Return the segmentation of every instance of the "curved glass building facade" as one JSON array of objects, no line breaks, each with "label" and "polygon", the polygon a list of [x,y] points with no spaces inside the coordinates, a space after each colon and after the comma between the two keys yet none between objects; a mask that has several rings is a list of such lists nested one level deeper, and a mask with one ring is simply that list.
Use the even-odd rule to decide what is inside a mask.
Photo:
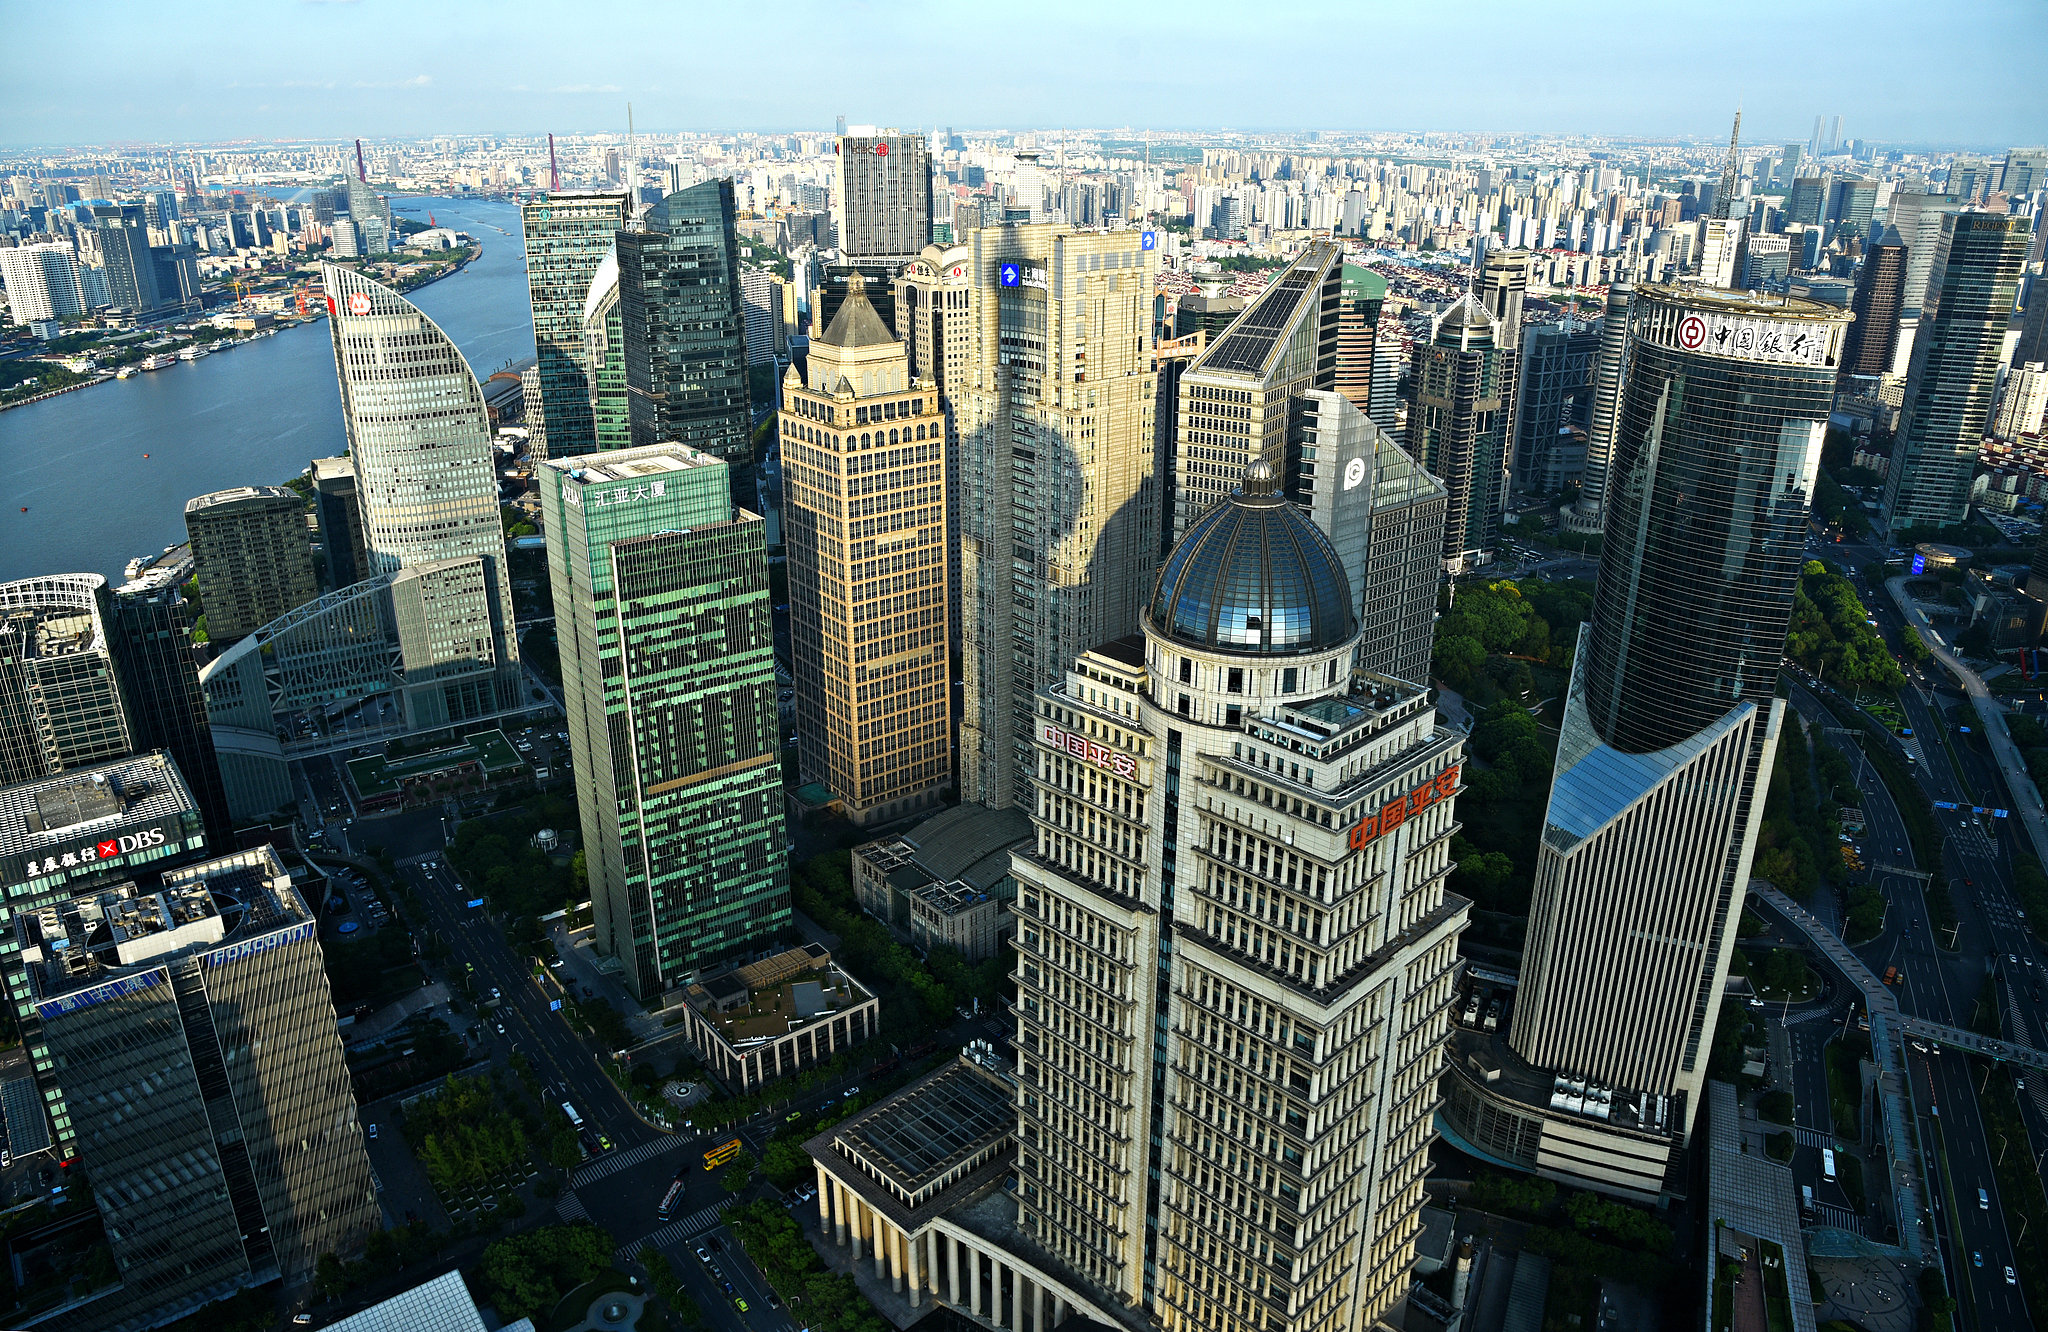
[{"label": "curved glass building facade", "polygon": [[323,265],[323,278],[350,453],[355,466],[370,576],[452,560],[481,559],[486,577],[479,595],[467,602],[445,601],[433,609],[445,618],[433,638],[460,643],[475,667],[492,666],[498,677],[494,700],[452,695],[448,700],[449,721],[515,706],[520,695],[513,610],[504,568],[504,544],[491,431],[478,381],[452,340],[405,298],[347,267]]},{"label": "curved glass building facade", "polygon": [[1737,292],[1644,285],[1635,292],[1623,399],[1607,488],[1606,539],[1593,615],[1586,683],[1589,719],[1602,741],[1629,754],[1658,751],[1706,729],[1738,704],[1771,696],[1802,558],[1803,532],[1848,318],[1846,311],[1808,301],[1755,301]]}]

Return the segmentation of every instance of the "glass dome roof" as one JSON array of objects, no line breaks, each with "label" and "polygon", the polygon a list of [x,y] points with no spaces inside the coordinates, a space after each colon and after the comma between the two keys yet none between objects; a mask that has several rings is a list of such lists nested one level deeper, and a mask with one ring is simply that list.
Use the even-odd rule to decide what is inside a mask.
[{"label": "glass dome roof", "polygon": [[1239,655],[1286,655],[1341,648],[1357,631],[1351,593],[1341,561],[1321,529],[1280,495],[1269,465],[1260,460],[1248,468],[1242,489],[1203,514],[1187,531],[1163,565],[1148,611],[1155,627],[1170,639],[1221,653]]}]

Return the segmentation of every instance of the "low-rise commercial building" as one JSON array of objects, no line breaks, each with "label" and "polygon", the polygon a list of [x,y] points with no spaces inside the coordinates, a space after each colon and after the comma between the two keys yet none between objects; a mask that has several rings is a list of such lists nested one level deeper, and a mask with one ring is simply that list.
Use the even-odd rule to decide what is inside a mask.
[{"label": "low-rise commercial building", "polygon": [[815,942],[693,983],[684,993],[689,1035],[709,1069],[734,1089],[747,1090],[829,1059],[839,1051],[873,1037],[878,1029],[879,1001],[865,986],[832,962],[830,952]]},{"label": "low-rise commercial building", "polygon": [[975,804],[962,804],[937,815],[906,833],[857,846],[852,853],[854,887],[862,907],[924,950],[939,945],[955,948],[973,963],[995,956],[1002,939],[1014,932],[1015,881],[1010,872],[1010,851],[1033,838],[1028,816],[1016,807],[997,810]]}]

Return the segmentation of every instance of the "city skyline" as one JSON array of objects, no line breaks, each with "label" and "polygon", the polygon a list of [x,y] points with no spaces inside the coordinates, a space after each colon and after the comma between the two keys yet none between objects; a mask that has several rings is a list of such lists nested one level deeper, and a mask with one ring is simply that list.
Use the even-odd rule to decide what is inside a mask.
[{"label": "city skyline", "polygon": [[[131,41],[100,41],[87,11],[54,8],[17,14],[0,114],[9,146],[133,139],[203,141],[252,136],[625,131],[628,100],[645,132],[688,126],[779,129],[849,117],[913,128],[988,126],[1288,129],[1432,128],[1456,132],[1713,136],[1729,102],[1743,103],[1758,139],[1802,137],[1813,114],[1842,115],[1849,136],[1964,148],[2048,138],[2048,105],[2035,98],[1984,98],[1984,88],[2023,88],[2048,57],[2048,25],[2022,0],[1984,0],[1859,24],[1846,3],[1807,15],[1830,54],[1788,78],[1781,43],[1749,43],[1704,79],[1671,30],[1612,0],[1567,25],[1507,22],[1523,13],[1502,3],[1463,16],[1453,35],[1428,11],[1358,12],[1326,3],[1301,4],[1252,26],[1223,5],[1199,5],[1174,28],[1070,2],[1039,8],[1033,18],[1070,34],[1064,67],[1000,59],[1017,25],[922,4],[868,9],[869,41],[926,51],[919,79],[878,102],[859,63],[842,60],[839,11],[803,4],[774,43],[776,69],[740,59],[680,64],[668,53],[704,47],[697,16],[634,4],[609,6],[614,21],[563,26],[532,4],[473,7],[487,24],[450,23],[462,43],[377,41],[393,12],[379,0],[300,4],[288,22],[249,2],[211,7],[238,35],[233,61],[222,59],[215,24],[193,22],[189,9],[132,17]],[[1336,91],[1319,79],[1226,81],[1188,76],[1184,38],[1207,29],[1226,34],[1234,67],[1296,62],[1301,34],[1322,26],[1342,41],[1348,22],[1374,75]],[[81,103],[25,66],[31,52],[65,49],[90,42],[106,87],[150,90]],[[1458,61],[1492,71],[1488,85],[1460,83],[1454,99],[1436,63],[1396,56],[1449,43]],[[1778,8],[1752,0],[1717,11],[1730,31],[1783,22]],[[1916,98],[1901,102],[1892,79],[1867,77],[1901,50],[1914,53]],[[306,50],[349,53],[308,67]],[[637,40],[622,45],[610,35],[629,21]]]}]

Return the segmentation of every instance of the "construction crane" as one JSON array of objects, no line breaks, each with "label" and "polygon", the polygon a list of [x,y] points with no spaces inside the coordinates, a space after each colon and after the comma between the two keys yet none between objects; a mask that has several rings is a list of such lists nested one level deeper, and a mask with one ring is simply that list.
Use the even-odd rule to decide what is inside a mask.
[{"label": "construction crane", "polygon": [[1741,111],[1739,107],[1735,117],[1721,183],[1714,200],[1711,215],[1713,219],[1727,220],[1730,216],[1739,170],[1739,159],[1738,152]]}]

